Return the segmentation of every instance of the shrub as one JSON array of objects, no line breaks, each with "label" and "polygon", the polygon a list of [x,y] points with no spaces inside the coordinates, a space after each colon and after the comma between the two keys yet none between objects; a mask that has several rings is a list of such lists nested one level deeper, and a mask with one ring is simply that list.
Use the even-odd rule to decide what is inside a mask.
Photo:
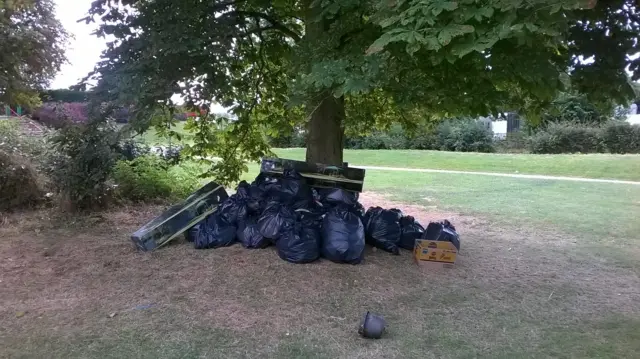
[{"label": "shrub", "polygon": [[524,132],[520,131],[516,132],[508,133],[504,139],[494,140],[494,146],[498,152],[515,153],[519,153],[527,151],[527,140],[528,138]]},{"label": "shrub", "polygon": [[31,136],[20,134],[20,127],[17,121],[0,120],[0,150],[8,154],[15,155],[25,158],[33,165],[34,169],[42,170],[44,166],[44,159],[49,149],[46,139],[52,135],[48,131],[42,136]]},{"label": "shrub", "polygon": [[479,122],[468,120],[459,121],[448,121],[439,125],[434,133],[428,128],[423,126],[413,133],[408,133],[398,124],[393,125],[388,131],[375,131],[369,135],[365,136],[346,138],[344,142],[345,148],[354,149],[411,149],[461,151],[494,152],[492,132]]},{"label": "shrub", "polygon": [[396,124],[386,131],[375,131],[366,136],[359,136],[345,139],[345,148],[358,149],[407,149],[407,139],[401,126]]},{"label": "shrub", "polygon": [[439,126],[437,132],[439,147],[441,150],[465,152],[494,152],[493,141],[493,133],[483,124],[479,122],[471,120],[459,120],[454,122],[447,121]]},{"label": "shrub", "polygon": [[305,133],[297,129],[294,129],[292,134],[282,135],[276,137],[266,136],[267,141],[272,147],[281,148],[299,148],[306,147],[306,142]]},{"label": "shrub", "polygon": [[181,145],[170,145],[167,147],[159,147],[155,149],[155,154],[171,165],[176,165],[181,162],[182,156],[182,151],[185,147]]},{"label": "shrub", "polygon": [[438,138],[436,134],[428,131],[424,131],[418,134],[417,134],[412,137],[408,138],[406,142],[409,149],[430,150],[438,150]]},{"label": "shrub", "polygon": [[365,149],[371,149],[375,150],[382,149],[387,149],[386,144],[388,140],[388,136],[385,132],[377,131],[368,136],[362,137],[360,144],[360,148]]},{"label": "shrub", "polygon": [[47,126],[58,129],[70,124],[79,123],[85,123],[87,120],[88,108],[86,103],[65,103],[60,102],[56,103],[46,103],[32,112],[32,119],[33,119]]},{"label": "shrub", "polygon": [[158,156],[152,155],[145,155],[129,161],[125,160],[118,161],[114,168],[113,175],[114,180],[117,185],[116,193],[119,198],[139,202],[151,201],[163,199],[170,200],[176,200],[184,198],[198,188],[200,168],[193,164],[185,164],[178,166],[172,166]]},{"label": "shrub", "polygon": [[607,149],[612,153],[620,154],[629,153],[640,153],[640,125],[632,125],[626,122],[610,122],[603,127],[602,132],[602,140]]},{"label": "shrub", "polygon": [[150,147],[146,144],[142,142],[131,139],[127,139],[119,143],[117,149],[118,153],[126,160],[132,160],[136,158],[150,153]]},{"label": "shrub", "polygon": [[14,210],[33,206],[41,202],[44,198],[44,190],[38,174],[29,161],[25,158],[15,154],[10,154],[0,150],[0,211]]},{"label": "shrub", "polygon": [[110,188],[107,183],[114,165],[118,157],[118,134],[114,122],[100,120],[74,126],[67,126],[60,130],[51,140],[54,150],[47,159],[47,171],[56,184],[58,190],[68,202],[72,209],[91,209],[103,207],[108,204]]},{"label": "shrub", "polygon": [[407,137],[408,137],[405,131],[400,124],[393,124],[389,130],[385,132],[385,136],[383,138],[385,145],[385,149],[404,149],[408,148]]},{"label": "shrub", "polygon": [[604,152],[604,147],[601,140],[600,128],[587,126],[573,123],[551,123],[544,129],[539,131],[529,138],[529,145],[531,153],[546,154],[573,153],[587,153]]}]

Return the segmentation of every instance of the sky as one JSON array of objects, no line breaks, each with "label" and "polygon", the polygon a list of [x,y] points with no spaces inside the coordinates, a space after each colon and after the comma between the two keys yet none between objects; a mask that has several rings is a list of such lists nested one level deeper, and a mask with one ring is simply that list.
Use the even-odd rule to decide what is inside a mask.
[{"label": "sky", "polygon": [[70,35],[75,36],[70,41],[66,53],[69,63],[62,66],[61,70],[52,82],[49,88],[67,88],[77,83],[93,69],[95,64],[99,61],[101,53],[106,47],[106,40],[99,38],[91,34],[95,28],[95,24],[76,23],[76,21],[86,16],[87,11],[90,7],[92,0],[55,0],[57,6],[56,12],[57,17]]},{"label": "sky", "polygon": [[[87,24],[83,22],[78,23],[77,20],[85,18],[93,0],[55,0],[56,6],[56,15],[67,31],[72,37],[67,47],[66,54],[68,61],[61,69],[49,87],[53,89],[67,88],[76,84],[91,71],[99,60],[102,52],[106,47],[107,39],[97,37],[90,34],[96,29],[96,24]],[[224,113],[230,110],[217,104],[212,104],[211,109],[216,113]],[[179,104],[183,102],[179,95],[173,95],[172,100]]]}]

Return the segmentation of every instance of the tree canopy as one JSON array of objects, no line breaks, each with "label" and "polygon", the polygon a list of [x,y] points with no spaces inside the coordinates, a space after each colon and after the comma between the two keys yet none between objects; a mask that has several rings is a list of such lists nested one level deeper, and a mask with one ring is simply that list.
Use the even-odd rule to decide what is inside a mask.
[{"label": "tree canopy", "polygon": [[55,17],[55,8],[52,0],[14,0],[12,1],[0,1],[0,102],[12,105],[31,105],[38,101],[38,91],[46,87],[59,70],[61,65],[66,61],[64,49],[68,36],[61,24]]},{"label": "tree canopy", "polygon": [[398,121],[410,129],[418,122],[457,116],[475,116],[515,110],[535,120],[560,91],[570,89],[584,94],[593,102],[622,102],[634,97],[624,68],[634,71],[634,80],[640,76],[640,60],[628,56],[639,51],[640,13],[634,0],[597,1],[593,0],[279,0],[178,0],[95,0],[86,21],[100,17],[99,36],[114,36],[90,79],[98,80],[95,92],[100,99],[134,105],[139,130],[149,125],[149,114],[160,109],[168,113],[173,109],[172,94],[182,94],[190,107],[220,103],[238,117],[221,131],[213,131],[209,125],[220,120],[212,117],[190,125],[197,130],[195,145],[187,150],[195,154],[223,157],[213,168],[223,181],[236,180],[244,162],[269,152],[263,134],[275,134],[304,124],[307,130],[307,161],[341,163],[344,131],[360,133]]}]

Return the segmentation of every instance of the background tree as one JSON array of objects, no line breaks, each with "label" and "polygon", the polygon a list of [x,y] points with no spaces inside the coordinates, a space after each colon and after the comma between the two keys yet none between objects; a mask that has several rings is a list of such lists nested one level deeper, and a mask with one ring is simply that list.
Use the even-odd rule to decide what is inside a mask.
[{"label": "background tree", "polygon": [[51,89],[40,92],[40,99],[44,102],[62,102],[69,103],[80,102],[84,102],[88,101],[89,96],[87,92],[68,89]]},{"label": "background tree", "polygon": [[39,102],[38,91],[46,87],[59,70],[61,65],[66,61],[64,49],[68,36],[61,24],[55,17],[55,7],[52,0],[28,0],[26,1],[0,1],[0,102],[12,105],[33,105]]},{"label": "background tree", "polygon": [[542,109],[569,85],[595,102],[627,100],[633,96],[624,68],[628,67],[638,75],[639,60],[631,60],[628,55],[636,52],[640,21],[635,0],[592,1],[524,0],[455,1],[433,0],[302,0],[172,1],[95,0],[87,21],[98,15],[102,21],[97,34],[115,36],[91,78],[98,80],[96,92],[100,99],[134,104],[139,131],[149,126],[149,111],[173,112],[172,94],[181,93],[191,107],[216,102],[228,107],[237,118],[220,132],[208,130],[207,122],[219,121],[210,117],[190,127],[199,132],[190,153],[224,158],[212,168],[223,182],[236,180],[245,160],[253,160],[269,151],[262,135],[303,124],[307,127],[307,161],[341,164],[344,131],[355,132],[388,126],[395,120],[410,128],[418,121],[435,121],[441,118],[484,115],[513,109],[532,119],[539,118]]},{"label": "background tree", "polygon": [[558,122],[586,125],[599,125],[609,120],[614,117],[613,108],[610,111],[604,112],[596,107],[593,103],[589,102],[586,96],[573,94],[560,94],[544,111],[540,122],[531,124],[532,128],[544,127],[551,123],[560,123]]}]

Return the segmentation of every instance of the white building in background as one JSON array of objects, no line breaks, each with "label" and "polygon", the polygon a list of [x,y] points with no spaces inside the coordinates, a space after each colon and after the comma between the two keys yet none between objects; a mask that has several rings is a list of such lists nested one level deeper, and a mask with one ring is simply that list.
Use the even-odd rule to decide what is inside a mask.
[{"label": "white building in background", "polygon": [[630,106],[627,117],[627,122],[633,125],[640,125],[640,116],[638,106],[635,102]]},{"label": "white building in background", "polygon": [[495,121],[491,121],[491,129],[493,133],[495,138],[503,139],[506,137],[507,133],[507,121],[505,120],[499,120]]},{"label": "white building in background", "polygon": [[520,130],[520,117],[513,112],[509,113],[502,113],[499,120],[492,116],[484,117],[479,117],[477,120],[484,124],[486,128],[492,130],[494,138],[498,139],[502,139],[506,138],[508,132],[516,132]]}]

